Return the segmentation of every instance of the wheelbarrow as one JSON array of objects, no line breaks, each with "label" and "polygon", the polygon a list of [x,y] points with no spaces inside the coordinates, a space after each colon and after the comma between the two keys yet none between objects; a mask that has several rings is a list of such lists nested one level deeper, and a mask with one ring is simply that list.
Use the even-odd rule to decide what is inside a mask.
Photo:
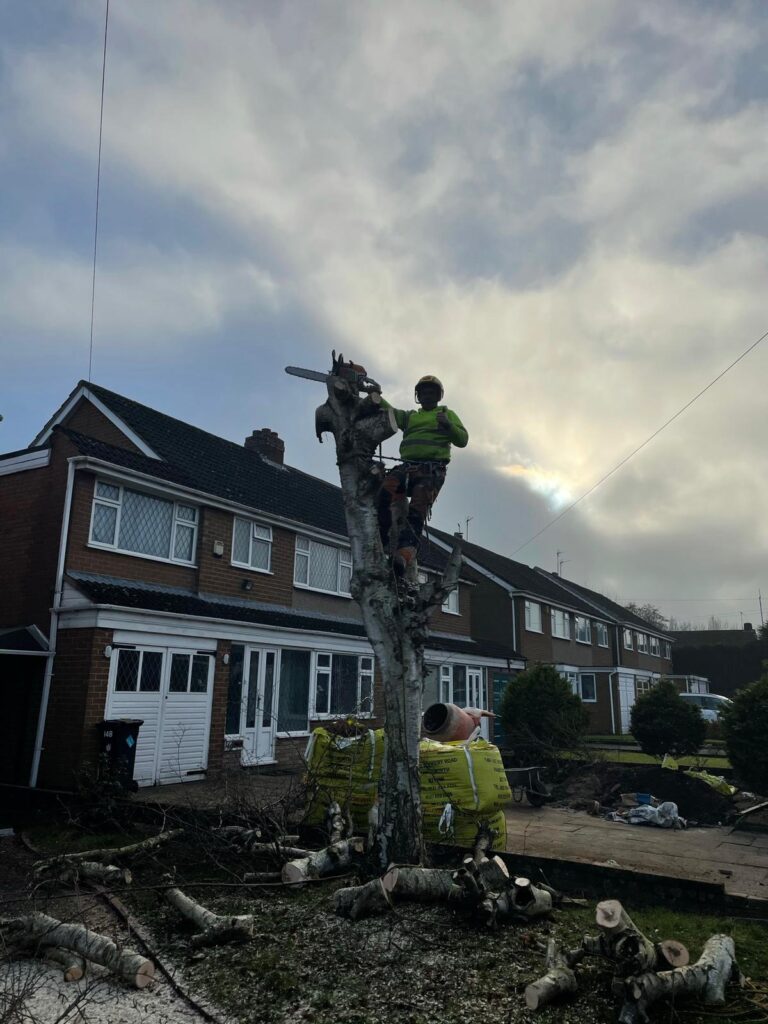
[{"label": "wheelbarrow", "polygon": [[505,772],[508,777],[513,799],[517,803],[521,803],[524,796],[532,807],[540,807],[549,801],[550,797],[545,784],[539,774],[545,766],[529,766],[525,767],[506,768]]}]

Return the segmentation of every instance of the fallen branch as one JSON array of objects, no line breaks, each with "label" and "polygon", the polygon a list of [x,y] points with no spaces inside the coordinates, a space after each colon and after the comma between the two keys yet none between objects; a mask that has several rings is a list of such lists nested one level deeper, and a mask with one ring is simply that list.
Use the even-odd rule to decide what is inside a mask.
[{"label": "fallen branch", "polygon": [[129,885],[132,881],[132,875],[129,869],[119,867],[113,864],[104,864],[93,861],[71,861],[57,860],[40,862],[34,866],[34,877],[41,882],[58,882],[75,885],[83,882],[111,886],[122,884]]},{"label": "fallen branch", "polygon": [[64,923],[43,913],[37,912],[15,918],[0,919],[0,932],[10,945],[17,944],[27,947],[38,942],[44,947],[60,947],[78,954],[84,958],[106,967],[137,988],[144,988],[154,977],[154,964],[134,951],[119,948],[107,938],[76,923]]},{"label": "fallen branch", "polygon": [[86,966],[84,958],[72,951],[58,946],[49,946],[41,945],[36,951],[38,955],[59,967],[64,969],[64,982],[80,981],[86,973]]},{"label": "fallen branch", "polygon": [[183,829],[174,829],[121,848],[105,848],[93,849],[76,853],[58,855],[38,862],[34,866],[35,872],[39,869],[44,870],[47,865],[54,865],[62,863],[73,863],[85,861],[98,862],[109,865],[130,858],[136,858],[154,850],[168,841],[182,833]]},{"label": "fallen branch", "polygon": [[354,837],[328,846],[318,851],[308,853],[306,856],[290,861],[283,866],[281,874],[282,881],[289,885],[298,885],[312,878],[326,877],[351,866],[358,857],[363,854],[364,846],[363,838]]},{"label": "fallen branch", "polygon": [[253,937],[254,927],[253,915],[243,915],[221,916],[200,905],[176,887],[170,886],[162,892],[165,900],[196,926],[201,933],[192,937],[191,944],[196,948],[236,941],[248,941]]},{"label": "fallen branch", "polygon": [[648,1008],[664,997],[683,998],[699,996],[705,1005],[716,1006],[725,1004],[725,988],[732,977],[738,975],[738,966],[735,959],[735,946],[732,938],[722,934],[711,936],[705,945],[701,956],[696,963],[657,973],[648,972],[626,980],[624,987],[625,1001],[619,1016],[619,1024],[640,1024],[648,1019]]},{"label": "fallen branch", "polygon": [[548,939],[545,962],[547,969],[546,974],[526,987],[525,998],[527,1008],[534,1010],[542,1007],[563,996],[574,993],[578,990],[578,983],[572,967],[573,965],[568,955],[560,950],[554,939]]}]

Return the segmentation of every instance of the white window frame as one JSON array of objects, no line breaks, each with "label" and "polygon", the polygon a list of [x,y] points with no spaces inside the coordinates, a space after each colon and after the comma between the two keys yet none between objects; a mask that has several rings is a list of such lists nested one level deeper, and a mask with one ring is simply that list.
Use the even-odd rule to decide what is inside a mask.
[{"label": "white window frame", "polygon": [[660,642],[659,638],[653,635],[649,635],[650,647],[650,653],[652,656],[661,657]]},{"label": "white window frame", "polygon": [[[351,599],[351,592],[340,589],[341,570],[342,566],[350,569],[350,581],[353,567],[351,549],[341,546],[323,543],[303,534],[296,534],[295,547],[293,585],[297,588]],[[307,580],[310,580],[312,544],[329,548],[337,552],[337,590],[330,590],[313,586],[297,579],[297,567],[300,558],[307,558]]]},{"label": "white window frame", "polygon": [[[236,567],[259,573],[270,575],[274,574],[271,568],[271,562],[273,542],[273,532],[271,526],[237,515],[233,520],[231,544],[231,564]],[[247,524],[249,528],[249,563],[235,561],[235,536],[238,522]],[[268,568],[262,568],[251,564],[253,553],[253,545],[255,539],[268,543]],[[267,536],[256,537],[256,529],[264,531]]]},{"label": "white window frame", "polygon": [[[607,648],[609,647],[609,629],[607,624],[597,621],[595,622],[596,642],[598,647]],[[604,636],[604,643],[601,639],[601,636]]]},{"label": "white window frame", "polygon": [[649,692],[656,685],[657,681],[652,677],[642,676],[644,677],[635,677],[635,692],[636,696],[639,696]]},{"label": "white window frame", "polygon": [[588,617],[575,615],[575,627],[574,634],[576,642],[591,645],[592,641],[591,626],[591,622]]},{"label": "white window frame", "polygon": [[671,643],[668,641],[662,641],[662,655],[664,659],[669,660],[671,659]]},{"label": "white window frame", "polygon": [[632,630],[627,628],[623,628],[623,645],[625,650],[634,650],[633,639]]},{"label": "white window frame", "polygon": [[[550,611],[551,633],[553,638],[557,638],[571,640],[571,625],[570,621],[571,617],[569,612],[564,610],[552,607]],[[558,621],[562,621],[566,632],[562,633],[556,631],[556,625]]]},{"label": "white window frame", "polygon": [[636,632],[637,653],[647,654],[649,650],[648,645],[648,638],[647,634],[640,632]]},{"label": "white window frame", "polygon": [[[88,546],[97,549],[113,551],[139,558],[192,567],[196,567],[195,557],[197,546],[200,518],[200,507],[190,502],[174,500],[148,491],[125,487],[121,484],[97,477],[94,486],[90,520]],[[121,548],[118,543],[120,534],[123,506],[123,496],[126,491],[167,503],[173,507],[171,533],[168,557],[160,556]],[[116,509],[114,543],[93,540],[96,507],[100,505]],[[172,556],[176,542],[177,527],[192,529],[192,559],[188,560]],[[116,499],[108,498],[98,494],[99,485],[117,489],[119,493]],[[195,516],[194,521],[181,518],[179,508],[194,510]]]},{"label": "white window frame", "polygon": [[444,613],[460,616],[459,601],[459,586],[457,585],[447,596],[445,602],[441,605],[441,609]]},{"label": "white window frame", "polygon": [[[368,719],[374,717],[374,655],[357,654],[353,652],[319,650],[313,652],[310,704],[310,720],[334,720],[342,717],[353,716],[360,719]],[[322,711],[317,708],[318,676],[324,674],[328,676],[328,708],[331,702],[331,686],[333,657],[357,657],[358,664],[357,681],[356,708],[351,711],[341,712]],[[362,683],[363,679],[370,680],[371,706],[368,711],[360,710]],[[320,661],[328,657],[327,665]]]},{"label": "white window frame", "polygon": [[[537,602],[527,600],[524,602],[525,612],[525,629],[530,632],[543,633],[542,614],[541,604]],[[534,616],[534,610],[538,613]],[[534,624],[538,619],[538,625]]]},{"label": "white window frame", "polygon": [[[576,691],[583,703],[597,703],[597,674],[593,672],[587,673],[580,673],[578,677],[578,690]],[[594,697],[590,698],[585,698],[583,692],[583,679],[586,677],[591,677],[594,684]]]}]

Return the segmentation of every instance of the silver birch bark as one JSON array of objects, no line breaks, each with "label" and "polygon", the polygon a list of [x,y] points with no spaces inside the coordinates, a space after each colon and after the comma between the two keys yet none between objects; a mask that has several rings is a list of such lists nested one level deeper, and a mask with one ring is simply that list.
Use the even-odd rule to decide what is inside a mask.
[{"label": "silver birch bark", "polygon": [[[360,607],[366,632],[375,654],[383,682],[386,743],[379,788],[378,819],[375,836],[377,861],[383,871],[392,863],[417,864],[422,861],[422,817],[418,771],[424,667],[423,652],[428,630],[428,615],[456,587],[461,561],[460,547],[454,548],[442,581],[422,585],[414,601],[405,601],[400,597],[380,540],[377,507],[377,497],[383,475],[374,461],[377,446],[395,433],[387,412],[379,409],[375,395],[360,399],[356,385],[338,376],[329,380],[327,401],[316,412],[316,428],[319,439],[326,430],[334,436],[353,566],[351,592]],[[341,358],[333,367],[341,367]]]}]

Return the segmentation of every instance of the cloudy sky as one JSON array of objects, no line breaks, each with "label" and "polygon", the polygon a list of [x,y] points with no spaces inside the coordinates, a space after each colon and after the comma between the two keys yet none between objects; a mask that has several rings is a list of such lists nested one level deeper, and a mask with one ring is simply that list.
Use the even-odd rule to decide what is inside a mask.
[{"label": "cloudy sky", "polygon": [[[471,516],[469,539],[551,570],[561,550],[564,575],[622,600],[650,601],[679,618],[758,622],[758,587],[768,614],[768,339],[625,466],[532,543],[525,543],[661,425],[768,329],[768,76],[768,9],[763,2],[564,0],[470,0],[268,2],[256,0],[111,0],[108,34],[92,380],[235,441],[266,424],[286,439],[288,463],[333,480],[333,451],[313,438],[312,415],[323,389],[283,374],[286,363],[326,369],[332,347],[363,362],[394,402],[410,407],[414,380],[435,372],[470,433],[470,447],[457,453],[434,522],[451,531]],[[94,209],[105,0],[0,0],[0,346],[0,448],[23,448],[88,368]]]}]

